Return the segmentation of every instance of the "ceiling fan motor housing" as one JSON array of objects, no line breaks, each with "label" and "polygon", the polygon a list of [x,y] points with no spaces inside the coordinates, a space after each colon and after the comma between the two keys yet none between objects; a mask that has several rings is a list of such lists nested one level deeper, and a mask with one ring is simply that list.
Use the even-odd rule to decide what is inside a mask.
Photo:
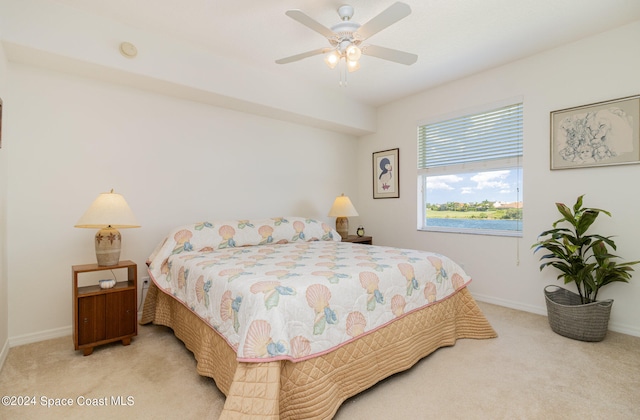
[{"label": "ceiling fan motor housing", "polygon": [[337,11],[339,16],[343,21],[348,20],[350,20],[354,13],[354,8],[350,5],[345,4],[345,5],[340,6]]},{"label": "ceiling fan motor housing", "polygon": [[[354,13],[354,8],[350,5],[343,5],[338,8],[338,14],[341,18],[342,22],[332,26],[331,30],[336,34],[338,38],[335,43],[330,41],[334,46],[338,46],[340,51],[344,51],[350,44],[355,43],[356,45],[360,43],[360,41],[355,39],[355,33],[361,26],[360,24],[350,21]],[[348,40],[348,44],[344,43]]]}]

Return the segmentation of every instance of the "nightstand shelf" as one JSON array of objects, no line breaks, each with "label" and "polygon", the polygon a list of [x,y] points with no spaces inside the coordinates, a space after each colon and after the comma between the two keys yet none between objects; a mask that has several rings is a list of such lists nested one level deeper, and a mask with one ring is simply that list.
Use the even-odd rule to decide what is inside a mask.
[{"label": "nightstand shelf", "polygon": [[[95,264],[74,265],[72,269],[73,287],[73,329],[74,349],[83,350],[84,356],[91,355],[95,346],[121,340],[123,345],[129,345],[132,337],[137,335],[137,266],[133,261],[120,261],[116,266],[99,266]],[[111,288],[101,290],[100,285],[78,286],[79,274],[127,268],[127,280],[118,282]]]},{"label": "nightstand shelf", "polygon": [[124,289],[131,289],[135,287],[134,281],[122,281],[116,283],[114,287],[107,289],[102,289],[99,285],[95,285],[78,287],[78,297],[82,297],[99,294],[112,293],[121,291]]},{"label": "nightstand shelf", "polygon": [[345,238],[342,238],[342,242],[346,242],[357,243],[363,244],[372,245],[372,237],[370,236],[362,236],[362,237],[355,235],[349,235]]}]

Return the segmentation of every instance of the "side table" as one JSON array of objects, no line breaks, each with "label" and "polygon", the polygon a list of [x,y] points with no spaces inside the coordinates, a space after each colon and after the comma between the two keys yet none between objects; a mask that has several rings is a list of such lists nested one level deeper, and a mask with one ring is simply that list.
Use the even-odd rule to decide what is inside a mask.
[{"label": "side table", "polygon": [[372,237],[370,236],[362,236],[362,237],[355,235],[349,235],[345,238],[342,238],[342,242],[348,242],[372,245]]},{"label": "side table", "polygon": [[[133,261],[125,260],[114,266],[100,266],[96,264],[72,265],[73,321],[73,337],[75,350],[82,349],[85,356],[90,355],[95,346],[121,340],[123,345],[129,345],[132,337],[137,335],[137,266]],[[80,274],[93,272],[120,269],[127,268],[127,280],[118,282],[112,288],[102,289],[98,284],[78,287],[78,278]]]}]

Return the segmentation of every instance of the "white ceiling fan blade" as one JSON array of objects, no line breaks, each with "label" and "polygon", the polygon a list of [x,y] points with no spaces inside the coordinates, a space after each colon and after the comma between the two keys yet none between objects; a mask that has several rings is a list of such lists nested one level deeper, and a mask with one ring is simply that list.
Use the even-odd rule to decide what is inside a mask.
[{"label": "white ceiling fan blade", "polygon": [[285,14],[293,19],[315,31],[319,33],[327,38],[331,39],[336,37],[336,34],[331,30],[310,17],[304,13],[300,10],[295,9],[293,10],[288,10]]},{"label": "white ceiling fan blade", "polygon": [[293,62],[298,61],[305,58],[325,53],[331,50],[331,48],[322,48],[302,53],[288,57],[276,60],[276,64],[285,64]]},{"label": "white ceiling fan blade", "polygon": [[388,8],[366,23],[361,26],[355,33],[358,39],[364,40],[370,37],[396,22],[411,14],[411,9],[409,5],[401,2],[396,2]]},{"label": "white ceiling fan blade", "polygon": [[361,47],[362,54],[371,56],[387,60],[402,64],[409,65],[414,64],[417,60],[418,56],[415,54],[405,52],[397,50],[373,45],[367,45]]}]

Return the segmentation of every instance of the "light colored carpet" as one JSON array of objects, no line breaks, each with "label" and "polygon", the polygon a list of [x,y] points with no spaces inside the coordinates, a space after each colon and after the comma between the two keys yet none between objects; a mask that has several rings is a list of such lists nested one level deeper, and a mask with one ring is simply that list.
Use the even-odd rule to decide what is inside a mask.
[{"label": "light colored carpet", "polygon": [[[441,349],[421,361],[408,371],[388,378],[367,391],[345,402],[336,415],[336,420],[385,419],[640,419],[640,338],[610,332],[601,343],[585,343],[564,338],[551,331],[545,317],[482,303],[478,304],[500,336],[495,340],[459,340],[455,346]],[[92,355],[85,357],[74,351],[71,336],[12,348],[0,373],[0,395],[35,397],[36,406],[8,407],[0,406],[0,419],[112,419],[116,418],[167,419],[217,418],[224,404],[224,395],[217,389],[213,380],[197,375],[192,355],[168,328],[156,326],[139,326],[139,335],[126,347],[118,343],[97,347]],[[72,399],[72,407],[42,406],[49,399]],[[108,404],[96,406],[78,405],[84,401]],[[113,405],[119,399],[124,405]]]}]

